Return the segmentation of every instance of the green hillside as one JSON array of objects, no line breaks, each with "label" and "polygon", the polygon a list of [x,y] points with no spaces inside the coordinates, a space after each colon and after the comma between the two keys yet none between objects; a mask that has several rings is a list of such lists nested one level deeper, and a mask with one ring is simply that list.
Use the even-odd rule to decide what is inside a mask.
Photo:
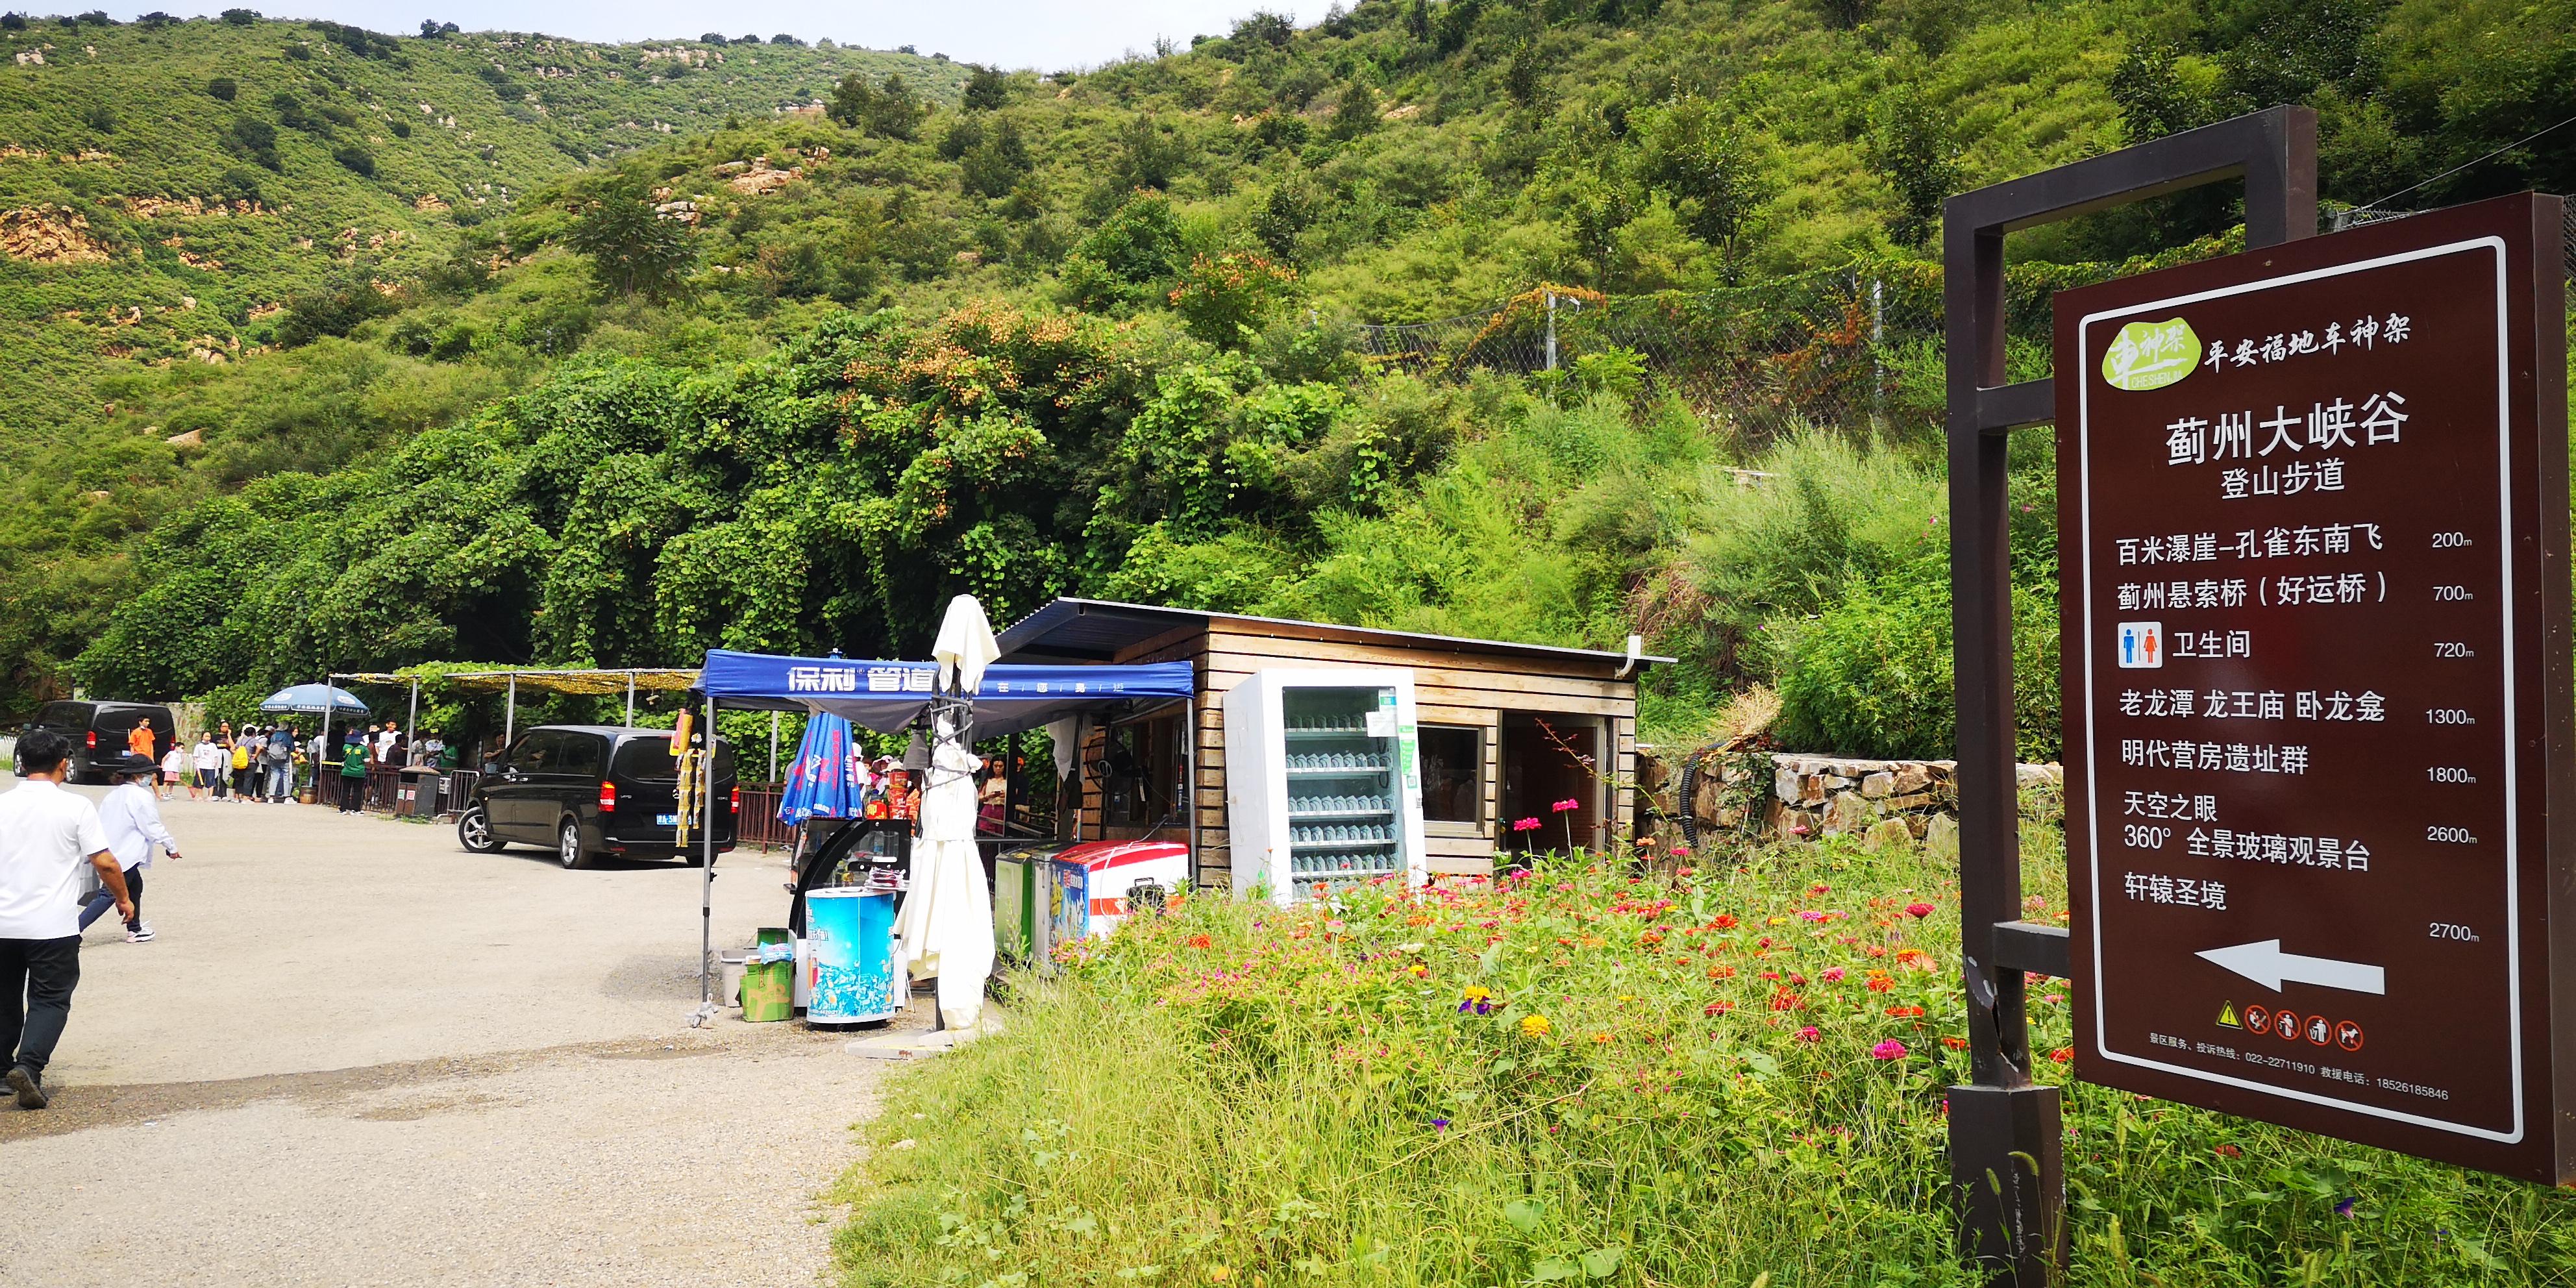
[{"label": "green hillside", "polygon": [[[876,67],[837,90],[859,53],[759,47],[780,81],[743,109],[699,102],[696,131],[616,151],[652,111],[574,106],[579,91],[706,97],[752,50],[662,86],[533,72],[589,61],[505,38],[460,36],[284,58],[285,25],[101,32],[178,60],[184,37],[246,41],[304,99],[433,106],[408,141],[369,126],[280,130],[283,175],[224,150],[220,112],[198,127],[207,183],[243,170],[276,215],[160,217],[62,196],[117,253],[85,264],[10,263],[0,294],[43,338],[129,346],[66,413],[37,414],[0,517],[0,648],[16,698],[76,683],[131,694],[239,693],[290,674],[452,657],[616,664],[685,661],[706,646],[912,650],[945,595],[974,589],[1004,617],[1060,592],[1097,593],[1609,647],[1640,628],[1685,664],[1658,672],[1652,722],[1687,737],[1734,691],[1776,684],[1798,737],[1854,750],[1938,751],[1948,676],[1892,671],[1892,658],[1941,656],[1938,272],[1926,254],[1946,194],[2281,100],[2318,108],[2328,200],[2360,204],[2432,177],[2400,209],[2576,180],[2576,129],[2484,156],[2576,110],[2576,4],[1981,3],[1976,0],[1614,0],[1584,5],[1376,0],[1303,31],[1262,15],[1187,51],[1072,73],[952,76],[939,96],[888,97]],[[2230,245],[2233,199],[2213,191],[2016,239],[2015,295],[2035,327],[2049,290],[2139,257],[2209,255]],[[1538,299],[1450,327],[1370,328],[1485,310],[1547,283],[1567,305],[1563,371],[1467,357],[1536,336]],[[2053,613],[2046,444],[2033,442],[2019,552],[2031,620]],[[59,292],[153,284],[164,365]],[[262,261],[220,231],[322,228],[311,251],[283,240],[271,292],[219,293]],[[2044,754],[2054,638],[2036,631],[2024,685]],[[194,314],[236,315],[221,365],[189,357]],[[91,126],[50,99],[41,148],[78,157]],[[370,135],[386,140],[368,181],[329,155]],[[539,101],[499,98],[477,71],[499,57]],[[481,144],[529,176],[482,194]],[[49,159],[34,170],[65,184],[114,167]],[[320,68],[384,88],[324,99]],[[2030,326],[2012,350],[2017,372],[2045,370]],[[830,90],[830,116],[770,110]]]},{"label": "green hillside", "polygon": [[683,135],[810,104],[844,73],[900,74],[930,98],[953,102],[968,69],[919,57],[842,48],[680,41],[601,46],[520,33],[460,33],[395,39],[332,24],[255,20],[236,21],[110,24],[12,16],[0,37],[0,339],[32,378],[0,411],[0,437],[18,452],[83,416],[98,377],[139,363],[239,361],[246,349],[275,343],[276,309],[293,294],[333,281],[394,285],[416,279],[451,253],[460,231],[509,212],[529,189],[568,172]]}]

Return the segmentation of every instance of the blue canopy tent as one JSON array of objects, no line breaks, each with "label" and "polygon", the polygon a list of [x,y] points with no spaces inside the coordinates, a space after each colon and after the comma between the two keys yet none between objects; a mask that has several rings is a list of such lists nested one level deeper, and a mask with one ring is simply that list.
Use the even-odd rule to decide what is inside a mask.
[{"label": "blue canopy tent", "polygon": [[[718,709],[802,711],[832,715],[878,733],[898,733],[923,717],[939,690],[939,663],[783,656],[712,649],[706,656],[697,687],[710,732]],[[1196,728],[1196,675],[1190,662],[1127,665],[988,665],[973,700],[973,737],[995,737],[1031,730],[1076,713],[1142,711],[1180,703],[1189,708],[1184,728]],[[702,1018],[714,1014],[712,975],[706,964],[711,952],[711,886],[702,893]],[[1196,736],[1185,738],[1185,782],[1196,785]],[[1198,855],[1197,809],[1186,808],[1193,875]],[[710,803],[703,872],[708,883],[713,876],[713,829]]]},{"label": "blue canopy tent", "polygon": [[[901,731],[921,716],[935,695],[939,668],[936,662],[885,661],[775,656],[716,650],[707,653],[698,689],[716,706],[740,709],[804,710],[834,714],[880,734]],[[1194,698],[1194,672],[1189,662],[1132,665],[1060,666],[998,664],[988,667],[973,701],[977,737],[997,736],[1037,728],[1065,715],[1129,701],[1146,708]]]}]

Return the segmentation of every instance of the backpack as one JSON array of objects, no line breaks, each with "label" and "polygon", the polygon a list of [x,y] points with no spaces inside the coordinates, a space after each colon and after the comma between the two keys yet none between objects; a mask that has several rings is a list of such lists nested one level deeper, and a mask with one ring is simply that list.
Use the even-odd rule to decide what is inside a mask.
[{"label": "backpack", "polygon": [[250,763],[249,752],[247,745],[237,743],[233,749],[231,757],[231,764],[234,769],[247,769]]}]

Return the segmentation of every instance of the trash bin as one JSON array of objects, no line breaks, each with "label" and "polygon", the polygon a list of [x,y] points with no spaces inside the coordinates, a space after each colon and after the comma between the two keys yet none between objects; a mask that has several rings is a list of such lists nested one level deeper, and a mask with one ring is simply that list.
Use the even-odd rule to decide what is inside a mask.
[{"label": "trash bin", "polygon": [[795,962],[792,936],[785,927],[765,927],[758,930],[756,937],[758,949],[785,949],[770,961],[771,953],[756,950],[746,964],[740,991],[743,1019],[748,1022],[776,1022],[791,1019]]},{"label": "trash bin", "polygon": [[402,770],[396,793],[395,812],[399,817],[422,818],[436,818],[441,811],[439,802],[443,781],[436,769],[427,767],[407,767]]}]

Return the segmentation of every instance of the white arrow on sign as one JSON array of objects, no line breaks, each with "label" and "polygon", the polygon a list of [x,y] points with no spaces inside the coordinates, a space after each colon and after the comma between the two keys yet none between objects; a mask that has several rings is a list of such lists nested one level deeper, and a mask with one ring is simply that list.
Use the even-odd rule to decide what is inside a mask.
[{"label": "white arrow on sign", "polygon": [[2385,995],[2383,967],[2281,952],[2279,939],[2273,939],[2202,951],[2196,955],[2278,992],[2285,980],[2358,992]]}]

